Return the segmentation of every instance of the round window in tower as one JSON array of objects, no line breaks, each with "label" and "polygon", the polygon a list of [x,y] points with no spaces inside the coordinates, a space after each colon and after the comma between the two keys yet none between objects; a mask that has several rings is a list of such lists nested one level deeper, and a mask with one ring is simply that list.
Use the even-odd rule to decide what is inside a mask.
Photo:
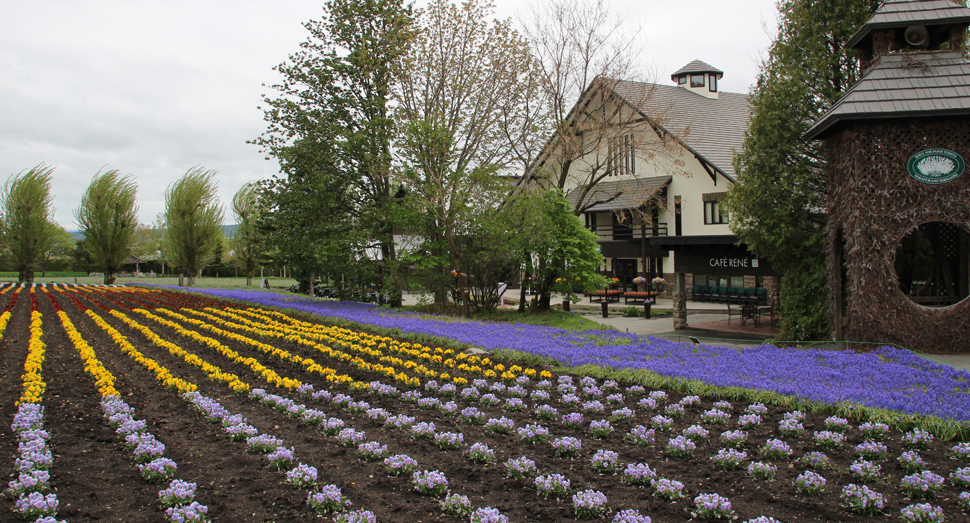
[{"label": "round window in tower", "polygon": [[907,298],[920,305],[930,307],[945,307],[953,305],[967,298],[970,293],[970,233],[964,228],[955,224],[943,222],[930,222],[918,226],[905,236],[897,247],[895,255],[895,270],[899,281],[900,289]]}]

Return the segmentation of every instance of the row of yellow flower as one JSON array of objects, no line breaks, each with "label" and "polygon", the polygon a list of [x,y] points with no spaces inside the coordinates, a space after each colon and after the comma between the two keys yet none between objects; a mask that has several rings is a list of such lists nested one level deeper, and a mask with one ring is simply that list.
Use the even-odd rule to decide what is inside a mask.
[{"label": "row of yellow flower", "polygon": [[[0,316],[0,339],[2,339],[7,326],[9,322],[12,312],[5,310]],[[0,293],[2,295],[9,291],[13,286],[6,286]],[[17,287],[14,294],[19,294],[22,288],[21,287]]]},{"label": "row of yellow flower", "polygon": [[176,377],[168,370],[153,359],[146,357],[131,344],[124,335],[112,327],[102,318],[89,308],[85,312],[101,329],[105,331],[120,348],[122,352],[130,357],[150,371],[154,372],[158,381],[171,390],[183,393],[196,391],[198,386]]},{"label": "row of yellow flower", "polygon": [[[251,387],[233,374],[224,372],[215,366],[163,339],[147,328],[117,311],[111,311],[113,315],[133,329],[143,333],[151,342],[167,350],[187,363],[201,369],[212,380],[228,386],[237,393],[247,392]],[[158,381],[174,392],[183,393],[197,391],[197,385],[181,378],[177,378],[156,361],[145,356],[132,345],[125,336],[118,331],[92,310],[88,309],[84,311],[101,329],[105,331],[120,348],[122,352],[156,374]],[[65,313],[59,312],[71,337],[73,342],[72,331],[77,335],[77,339],[86,346],[87,345],[70,323]],[[97,366],[104,370],[91,349],[89,359],[85,357],[86,369]],[[108,371],[103,370],[107,377],[114,379]],[[102,395],[106,395],[102,390]]]},{"label": "row of yellow flower", "polygon": [[84,370],[95,379],[95,383],[101,396],[120,396],[119,392],[115,389],[115,378],[101,363],[96,356],[94,349],[84,340],[76,329],[65,311],[58,311],[57,313],[65,330],[84,362]]},{"label": "row of yellow flower", "polygon": [[[112,310],[108,313],[124,322],[129,327],[141,333],[151,342],[157,346],[167,350],[171,354],[181,359],[186,363],[200,369],[211,379],[217,382],[226,384],[234,391],[238,393],[246,393],[249,389],[249,385],[242,381],[237,375],[223,371],[220,367],[210,364],[198,356],[183,349],[177,345],[162,338],[150,329],[117,310]],[[123,335],[111,327],[90,310],[86,311],[93,318],[97,317],[100,322],[96,321],[125,351],[135,350]]]},{"label": "row of yellow flower", "polygon": [[[396,380],[406,385],[417,387],[422,383],[418,378],[409,376],[405,373],[396,371],[394,367],[386,366],[382,364],[371,364],[359,357],[335,350],[325,345],[306,339],[295,333],[269,325],[261,325],[231,313],[223,313],[241,323],[234,323],[204,312],[189,308],[184,308],[180,311],[194,314],[229,328],[241,330],[261,336],[281,339],[314,348],[329,357],[355,365],[359,370],[379,373]],[[234,338],[239,335],[213,327],[199,320],[186,317],[164,309],[158,309],[166,313],[225,336]],[[302,359],[298,356],[291,356],[297,363]],[[253,340],[253,344],[266,345]],[[216,309],[206,309],[214,312]],[[277,352],[281,350],[274,348]]]},{"label": "row of yellow flower", "polygon": [[[453,349],[430,348],[416,343],[412,344],[397,341],[387,337],[375,336],[338,327],[332,327],[300,321],[280,312],[253,308],[248,311],[261,311],[266,314],[278,317],[295,325],[299,328],[315,332],[338,333],[364,344],[378,349],[387,348],[395,352],[441,364],[447,367],[472,374],[481,374],[488,378],[514,379],[520,373],[530,377],[539,376],[543,378],[548,378],[552,375],[547,371],[539,372],[531,368],[525,368],[515,365],[507,369],[501,364],[493,364],[492,359],[459,353],[455,354]],[[452,354],[453,358],[441,359]]]},{"label": "row of yellow flower", "polygon": [[251,357],[245,357],[214,339],[205,336],[197,332],[189,330],[176,323],[151,313],[143,309],[135,309],[134,311],[165,326],[172,328],[178,333],[211,348],[225,357],[237,363],[247,366],[256,374],[275,386],[293,390],[299,387],[303,383],[296,379],[283,377],[271,369],[264,366],[257,360]]},{"label": "row of yellow flower", "polygon": [[[430,348],[398,341],[387,337],[375,336],[346,329],[302,322],[279,312],[255,308],[250,308],[246,310],[230,309],[224,312],[213,309],[205,309],[212,312],[226,314],[239,313],[260,319],[265,327],[274,327],[335,343],[379,358],[383,362],[389,362],[407,368],[421,368],[426,376],[434,377],[434,371],[427,372],[422,364],[390,356],[384,356],[378,349],[385,348],[397,353],[426,360],[446,366],[455,371],[472,375],[482,374],[487,378],[499,377],[506,380],[511,380],[521,373],[530,377],[538,376],[545,378],[551,377],[551,373],[514,365],[507,369],[501,364],[494,365],[490,359],[458,353],[452,358],[442,360],[442,356],[454,355],[453,349]],[[466,379],[459,376],[453,378],[446,373],[441,373],[440,379],[450,379],[459,384],[467,383]],[[367,349],[348,342],[348,338],[376,349]],[[274,321],[269,316],[278,317],[287,321],[289,325]],[[491,368],[482,369],[478,364]]]},{"label": "row of yellow flower", "polygon": [[[373,369],[383,373],[411,386],[420,386],[420,381],[416,378],[408,378],[405,372],[397,372],[393,367],[402,367],[426,378],[435,378],[453,381],[457,384],[467,384],[467,379],[460,377],[453,377],[446,373],[439,374],[425,365],[393,356],[386,356],[381,351],[345,341],[342,332],[335,336],[328,332],[319,332],[315,330],[295,327],[291,324],[283,324],[255,311],[270,312],[262,309],[252,309],[248,310],[230,309],[223,311],[207,307],[209,312],[232,318],[254,328],[262,327],[261,331],[270,336],[281,337],[289,341],[314,347],[332,357],[345,361],[355,358],[343,352],[318,343],[314,340],[330,343],[379,360],[378,364],[367,364],[360,358],[356,358],[363,363],[358,367],[368,370],[368,365]],[[259,319],[259,323],[244,319],[240,314],[244,314]],[[233,328],[246,328],[236,324]],[[384,365],[385,362],[393,366],[388,367]]]},{"label": "row of yellow flower", "polygon": [[42,369],[46,353],[46,346],[43,341],[43,329],[42,314],[36,310],[31,312],[31,321],[29,329],[30,334],[28,346],[28,355],[24,367],[23,381],[24,389],[19,401],[16,405],[23,403],[41,403],[47,386],[42,377]]}]

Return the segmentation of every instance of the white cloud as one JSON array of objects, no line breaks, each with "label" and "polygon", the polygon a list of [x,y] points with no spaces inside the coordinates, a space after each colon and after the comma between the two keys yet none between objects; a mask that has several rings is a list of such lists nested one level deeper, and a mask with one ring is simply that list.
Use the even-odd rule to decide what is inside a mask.
[{"label": "white cloud", "polygon": [[[75,228],[72,213],[92,176],[101,168],[114,169],[137,176],[141,221],[149,222],[163,209],[165,187],[197,163],[219,171],[220,198],[226,203],[244,182],[272,176],[278,167],[265,159],[256,146],[245,144],[266,129],[258,105],[277,77],[272,68],[287,58],[307,36],[302,23],[321,14],[321,2],[306,0],[270,3],[253,0],[230,2],[194,2],[177,0],[56,2],[5,0],[0,9],[0,176],[11,175],[43,162],[54,167],[55,219],[69,230]],[[680,3],[652,0],[645,2],[615,2],[617,8],[645,21],[646,55],[658,71],[657,81],[668,81],[670,73],[697,57],[725,71],[722,89],[745,93],[757,72],[756,58],[770,41],[761,28],[762,19],[774,27],[774,6],[767,0]],[[499,0],[498,16],[513,16],[521,1]]]}]

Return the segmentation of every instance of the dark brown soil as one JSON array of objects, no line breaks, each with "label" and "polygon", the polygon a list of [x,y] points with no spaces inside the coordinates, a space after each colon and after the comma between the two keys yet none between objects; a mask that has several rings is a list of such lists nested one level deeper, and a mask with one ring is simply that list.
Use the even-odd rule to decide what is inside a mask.
[{"label": "dark brown soil", "polygon": [[[905,474],[894,459],[904,450],[898,432],[886,440],[891,458],[883,462],[883,479],[869,486],[887,496],[883,516],[858,516],[839,506],[842,486],[857,482],[847,470],[855,458],[852,448],[864,440],[854,423],[842,450],[817,449],[810,435],[824,428],[824,416],[808,413],[801,438],[783,438],[793,447],[792,461],[763,459],[758,448],[769,438],[780,438],[776,427],[786,411],[770,406],[759,429],[750,431],[745,449],[749,461],[771,461],[779,467],[774,482],[753,480],[745,470],[717,471],[709,460],[721,447],[717,437],[722,431],[735,429],[744,404],[735,404],[731,421],[725,426],[708,426],[713,437],[700,443],[692,459],[671,458],[665,453],[666,440],[699,421],[700,412],[710,409],[716,398],[705,398],[667,433],[658,433],[656,447],[632,447],[623,437],[634,425],[649,425],[651,416],[636,404],[644,395],[625,394],[625,405],[637,412],[633,420],[613,423],[614,435],[602,440],[592,438],[586,429],[566,429],[558,422],[540,422],[556,436],[574,436],[584,441],[580,458],[557,458],[550,444],[526,445],[515,435],[501,435],[418,406],[327,383],[322,377],[272,358],[242,343],[184,324],[285,376],[366,401],[372,406],[435,423],[437,430],[464,433],[465,448],[479,441],[497,451],[494,464],[472,464],[460,450],[442,451],[429,440],[415,441],[364,416],[350,414],[329,403],[310,404],[388,446],[389,454],[406,454],[417,460],[421,469],[444,471],[453,491],[469,496],[473,505],[497,507],[513,521],[575,521],[571,499],[547,500],[538,496],[530,481],[506,479],[503,464],[510,458],[526,455],[537,463],[541,474],[560,473],[571,479],[573,490],[594,489],[607,494],[612,511],[633,508],[657,522],[689,521],[697,493],[717,493],[730,499],[741,522],[764,515],[786,522],[821,521],[888,521],[897,519],[901,508],[919,502],[905,498],[898,483]],[[60,292],[51,293],[117,381],[115,386],[166,449],[165,455],[178,463],[177,478],[198,483],[197,501],[207,505],[213,522],[320,521],[305,503],[307,492],[283,484],[284,475],[271,469],[263,456],[246,453],[244,443],[230,442],[220,426],[201,419],[186,401],[156,383],[154,374],[120,352],[112,340]],[[163,521],[164,513],[156,501],[160,485],[144,482],[127,450],[102,418],[97,390],[47,298],[38,293],[39,310],[43,313],[47,358],[44,364],[46,423],[54,456],[51,483],[61,502],[58,518],[70,521]],[[387,476],[380,462],[366,462],[319,431],[209,380],[201,371],[182,362],[102,310],[88,296],[105,307],[120,310],[161,336],[261,389],[307,404],[299,395],[269,386],[247,368],[126,308],[144,306],[146,294],[134,294],[141,301],[131,301],[125,293],[106,290],[104,295],[80,291],[81,301],[122,333],[146,356],[156,360],[175,375],[198,385],[201,394],[219,401],[229,411],[244,415],[260,432],[275,435],[294,448],[299,460],[319,469],[319,484],[336,484],[358,509],[372,510],[382,522],[456,522],[460,519],[443,514],[436,499],[416,493],[407,478]],[[9,425],[22,387],[20,377],[27,351],[30,302],[24,289],[0,346],[0,414],[0,476],[12,479],[17,446]],[[686,498],[672,503],[653,497],[651,489],[626,486],[617,475],[601,475],[592,470],[588,461],[598,448],[618,451],[621,463],[646,462],[663,477],[684,482]],[[824,495],[816,497],[797,494],[792,482],[806,468],[793,460],[812,450],[822,450],[833,460],[829,468],[819,471],[829,481]],[[361,371],[297,344],[262,337],[263,342],[316,361],[362,381],[387,380],[385,376]],[[951,443],[936,442],[931,450],[919,451],[931,470],[945,477],[962,465],[946,456]],[[942,506],[950,522],[965,518],[958,505],[959,488],[947,483],[931,503]],[[490,417],[511,417],[518,428],[534,422],[531,399],[527,411],[518,413],[474,404]],[[0,521],[16,520],[11,499],[0,500]],[[190,303],[194,300],[174,293],[158,292],[170,303]],[[574,410],[559,403],[555,389],[549,402],[564,414]],[[670,392],[665,406],[684,397]],[[0,305],[7,304],[10,292],[0,298]],[[461,408],[472,404],[456,399]]]}]

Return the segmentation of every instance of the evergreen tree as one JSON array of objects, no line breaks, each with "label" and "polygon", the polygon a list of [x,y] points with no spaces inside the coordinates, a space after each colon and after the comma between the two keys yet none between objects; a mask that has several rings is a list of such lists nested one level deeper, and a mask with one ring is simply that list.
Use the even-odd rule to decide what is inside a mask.
[{"label": "evergreen tree", "polygon": [[826,203],[827,188],[822,143],[803,139],[803,133],[835,103],[859,78],[859,66],[844,45],[878,7],[879,0],[784,0],[779,2],[780,26],[751,93],[752,114],[743,150],[734,161],[741,180],[730,189],[726,203],[732,212],[732,230],[758,257],[766,258],[781,275],[781,332],[790,339],[818,339],[829,335],[826,241]]}]

